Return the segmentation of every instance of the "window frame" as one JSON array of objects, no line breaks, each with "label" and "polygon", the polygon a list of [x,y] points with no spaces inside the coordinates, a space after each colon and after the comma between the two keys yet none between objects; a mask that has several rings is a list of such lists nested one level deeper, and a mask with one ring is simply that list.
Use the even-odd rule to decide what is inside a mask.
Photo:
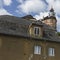
[{"label": "window frame", "polygon": [[55,48],[49,48],[48,51],[48,55],[51,56],[55,56]]},{"label": "window frame", "polygon": [[36,45],[34,47],[34,54],[41,55],[41,49],[42,51],[41,46],[37,45]]},{"label": "window frame", "polygon": [[34,27],[34,33],[35,35],[39,35],[40,31],[40,28],[38,27]]}]

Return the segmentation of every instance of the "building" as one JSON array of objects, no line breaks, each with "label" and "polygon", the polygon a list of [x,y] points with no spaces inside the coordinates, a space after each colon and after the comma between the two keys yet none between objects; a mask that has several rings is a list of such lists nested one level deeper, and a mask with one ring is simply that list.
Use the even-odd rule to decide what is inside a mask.
[{"label": "building", "polygon": [[26,16],[21,18],[22,17],[17,17],[6,15],[4,15],[0,16],[0,60],[59,60],[60,58],[60,40],[57,34],[56,26],[57,20],[55,16],[55,14],[53,8],[51,8],[49,15],[49,16],[43,18],[41,21],[39,19],[38,21],[35,19],[30,15]]}]

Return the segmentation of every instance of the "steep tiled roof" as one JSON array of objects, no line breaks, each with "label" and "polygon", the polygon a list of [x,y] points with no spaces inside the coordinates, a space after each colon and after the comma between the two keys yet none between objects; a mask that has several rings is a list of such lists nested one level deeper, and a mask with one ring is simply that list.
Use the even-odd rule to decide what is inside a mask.
[{"label": "steep tiled roof", "polygon": [[[60,38],[59,40],[58,36],[54,30],[49,26],[45,24],[40,21],[35,20],[37,19],[31,18],[32,16],[29,15],[31,19],[27,19],[27,17],[25,18],[21,17],[23,18],[11,16],[7,15],[3,15],[1,16],[0,17],[0,34],[12,35],[16,36],[20,36],[25,37],[32,38],[29,34],[28,28],[29,30],[29,25],[34,24],[38,25],[43,26],[44,34],[43,32],[43,37],[41,38],[42,40],[46,40],[51,41],[60,42]],[[39,39],[40,40],[40,38],[36,38],[36,37],[33,39]]]}]

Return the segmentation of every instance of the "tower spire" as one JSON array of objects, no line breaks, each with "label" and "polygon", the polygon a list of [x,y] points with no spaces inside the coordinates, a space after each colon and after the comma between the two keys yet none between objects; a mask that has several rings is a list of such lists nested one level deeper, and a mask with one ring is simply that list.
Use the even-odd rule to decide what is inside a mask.
[{"label": "tower spire", "polygon": [[50,12],[54,12],[53,6],[51,6],[50,11]]},{"label": "tower spire", "polygon": [[50,8],[49,13],[50,11],[49,16],[51,16],[55,17],[55,13],[53,7],[51,5],[51,10]]},{"label": "tower spire", "polygon": [[56,28],[57,21],[55,15],[55,13],[53,7],[51,7],[49,11],[49,16],[44,18],[44,20],[42,20],[42,22],[50,26],[50,28],[51,26],[53,30],[57,31]]}]

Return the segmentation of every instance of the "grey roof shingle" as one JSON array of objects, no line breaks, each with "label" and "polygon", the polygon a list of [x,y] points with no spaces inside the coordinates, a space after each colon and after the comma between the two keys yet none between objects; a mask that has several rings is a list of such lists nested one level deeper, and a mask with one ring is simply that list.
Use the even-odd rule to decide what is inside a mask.
[{"label": "grey roof shingle", "polygon": [[[30,24],[34,24],[38,25],[43,26],[44,34],[42,39],[45,40],[43,39],[50,41],[60,42],[60,38],[58,38],[58,36],[54,30],[49,26],[45,24],[40,21],[36,21],[35,19],[33,20],[27,19],[26,20],[24,16],[24,18],[11,16],[7,15],[2,15],[4,16],[0,16],[0,34],[14,35],[18,36],[22,36],[31,38],[33,38],[29,35],[28,30]],[[39,39],[41,38],[36,38],[35,36],[35,39]],[[33,18],[29,15],[31,18],[32,19],[33,19]]]}]

